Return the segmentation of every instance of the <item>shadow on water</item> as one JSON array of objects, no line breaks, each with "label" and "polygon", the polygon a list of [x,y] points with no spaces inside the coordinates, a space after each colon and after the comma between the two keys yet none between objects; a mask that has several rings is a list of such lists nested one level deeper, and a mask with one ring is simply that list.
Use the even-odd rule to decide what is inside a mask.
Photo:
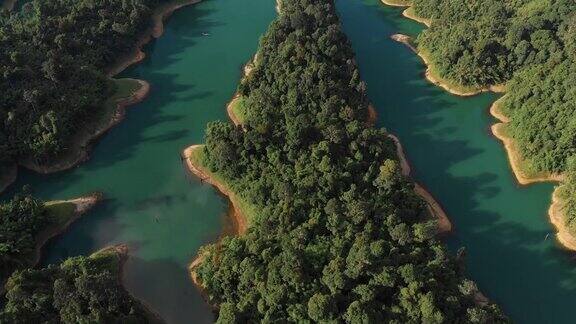
[{"label": "shadow on water", "polygon": [[367,82],[369,97],[379,112],[379,124],[400,137],[413,170],[413,177],[429,189],[444,207],[456,230],[446,241],[453,251],[462,246],[466,247],[468,272],[487,296],[499,304],[512,319],[520,323],[571,322],[573,317],[571,307],[576,297],[576,276],[574,254],[559,249],[553,235],[553,229],[547,220],[547,210],[551,201],[552,184],[542,184],[520,187],[512,176],[502,144],[490,134],[490,126],[495,120],[487,114],[488,108],[497,96],[491,93],[468,98],[455,97],[423,79],[425,67],[418,57],[404,46],[391,40],[390,35],[400,32],[414,36],[423,29],[419,24],[402,18],[401,9],[385,7],[376,0],[338,0],[337,4],[344,28],[354,48],[363,79]]},{"label": "shadow on water", "polygon": [[205,323],[214,321],[211,310],[191,283],[187,266],[201,246],[216,240],[222,232],[229,203],[210,186],[188,176],[180,157],[181,150],[191,144],[203,142],[205,126],[210,121],[226,119],[225,106],[235,91],[241,75],[242,66],[255,54],[259,38],[275,15],[274,2],[267,0],[251,0],[251,7],[237,0],[207,1],[179,10],[170,17],[162,37],[146,46],[147,59],[118,76],[145,79],[151,84],[151,92],[145,101],[128,109],[126,119],[106,135],[94,146],[91,159],[73,170],[45,176],[23,170],[14,189],[30,183],[36,195],[45,199],[60,199],[76,197],[94,191],[104,192],[105,201],[70,227],[69,231],[49,243],[45,248],[44,263],[57,263],[68,257],[89,254],[110,244],[128,243],[131,250],[131,257],[125,268],[125,283],[129,291],[152,307],[170,323]]}]

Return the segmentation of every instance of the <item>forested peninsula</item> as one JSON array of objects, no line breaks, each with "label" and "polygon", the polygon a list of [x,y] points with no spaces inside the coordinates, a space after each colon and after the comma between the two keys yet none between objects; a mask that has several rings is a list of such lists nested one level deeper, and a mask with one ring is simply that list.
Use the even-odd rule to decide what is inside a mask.
[{"label": "forested peninsula", "polygon": [[140,61],[144,56],[140,48],[153,37],[159,37],[162,32],[162,20],[174,10],[184,5],[199,2],[195,0],[170,1],[164,0],[114,0],[80,1],[65,0],[47,1],[35,0],[25,4],[20,12],[0,11],[0,76],[0,118],[4,121],[0,126],[0,192],[16,179],[17,165],[42,173],[49,173],[68,169],[87,159],[90,144],[122,119],[124,107],[143,100],[150,87],[145,81],[110,78],[131,64]]},{"label": "forested peninsula", "polygon": [[203,248],[191,268],[192,275],[216,310],[219,323],[270,321],[319,322],[329,321],[362,322],[457,322],[490,323],[507,321],[496,305],[478,299],[478,291],[474,283],[464,277],[462,253],[455,259],[436,238],[438,222],[431,218],[424,202],[414,191],[414,183],[402,174],[395,145],[384,130],[367,125],[368,102],[351,47],[341,29],[333,1],[319,0],[280,1],[281,12],[262,39],[253,70],[239,86],[239,95],[242,99],[242,126],[219,121],[208,125],[205,145],[188,151],[188,163],[222,185],[233,194],[248,221],[247,231],[239,236],[223,238],[220,242]]},{"label": "forested peninsula", "polygon": [[431,72],[439,79],[441,84],[472,94],[504,84],[506,94],[492,106],[491,113],[502,122],[492,127],[493,132],[505,145],[514,173],[521,184],[543,181],[557,181],[561,183],[554,194],[553,205],[550,210],[550,218],[559,230],[558,240],[568,248],[576,250],[576,124],[573,117],[576,100],[576,17],[576,2],[568,0],[471,1],[407,0],[390,2],[386,0],[385,4],[408,6],[412,16],[425,19],[430,27],[419,35],[415,42],[416,51],[425,58]]},{"label": "forested peninsula", "polygon": [[0,294],[4,293],[4,285],[9,276],[15,271],[35,266],[39,262],[42,247],[50,239],[66,230],[68,226],[98,203],[103,195],[97,193],[84,197],[70,200],[45,202],[39,200],[25,192],[16,195],[9,201],[0,204]]},{"label": "forested peninsula", "polygon": [[[140,48],[152,38],[161,36],[163,19],[176,9],[199,0],[174,1],[154,0],[41,1],[35,0],[25,4],[20,12],[0,11],[0,117],[0,193],[15,180],[18,165],[42,173],[49,173],[68,169],[87,158],[89,145],[122,119],[125,108],[144,99],[149,90],[149,84],[142,80],[111,78],[144,57]],[[59,266],[36,268],[43,245],[51,238],[63,232],[68,226],[100,200],[100,194],[64,201],[45,202],[33,197],[26,191],[0,203],[0,291],[7,298],[0,313],[0,323],[112,323],[144,323],[161,321],[124,289],[121,283],[122,265],[128,256],[126,247],[114,247],[97,253],[90,257],[78,257],[66,260]]]},{"label": "forested peninsula", "polygon": [[7,302],[4,309],[0,314],[0,323],[163,323],[157,315],[146,310],[145,306],[131,296],[121,285],[122,267],[128,256],[127,247],[120,245],[107,248],[95,253],[89,257],[82,256],[68,259],[59,266],[50,266],[40,269],[30,269],[18,271],[11,276],[7,284]]}]

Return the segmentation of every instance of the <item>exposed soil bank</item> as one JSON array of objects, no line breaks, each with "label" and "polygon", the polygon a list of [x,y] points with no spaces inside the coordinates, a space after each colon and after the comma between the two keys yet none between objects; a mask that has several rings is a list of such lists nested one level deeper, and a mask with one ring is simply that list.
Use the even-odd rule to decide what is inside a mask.
[{"label": "exposed soil bank", "polygon": [[113,77],[120,73],[133,64],[141,62],[146,56],[142,50],[145,45],[155,38],[159,38],[164,32],[164,20],[168,18],[174,11],[183,7],[201,2],[201,0],[187,0],[185,1],[176,1],[162,6],[156,9],[152,15],[152,24],[138,39],[135,47],[132,53],[121,59],[118,62],[108,69],[108,76]]},{"label": "exposed soil bank", "polygon": [[576,237],[573,236],[565,225],[564,204],[563,200],[559,196],[559,188],[556,188],[552,196],[552,203],[549,210],[549,215],[551,223],[554,225],[558,232],[556,236],[559,242],[566,248],[573,251],[576,251]]},{"label": "exposed soil bank", "polygon": [[[415,191],[427,204],[430,213],[436,217],[438,221],[438,234],[444,234],[448,233],[452,231],[452,225],[447,215],[441,206],[431,194],[423,187],[419,184],[415,182]],[[389,134],[388,136],[392,139],[396,146],[397,154],[399,158],[402,174],[405,176],[410,176],[411,170],[410,164],[407,159],[402,146],[399,140],[395,135]]]},{"label": "exposed soil bank", "polygon": [[[491,115],[500,120],[500,123],[494,124],[491,128],[493,135],[503,142],[512,171],[519,184],[525,185],[542,182],[561,182],[565,180],[564,174],[556,174],[544,172],[533,174],[524,170],[526,162],[524,160],[521,153],[513,139],[506,134],[506,124],[510,121],[509,117],[503,114],[500,108],[500,104],[504,97],[497,99],[490,108]],[[506,89],[505,85],[494,85],[487,88],[470,91],[463,91],[453,88],[445,81],[434,75],[432,66],[429,59],[426,54],[419,50],[413,45],[410,37],[402,34],[395,34],[390,37],[394,40],[404,44],[422,58],[427,67],[426,78],[431,82],[441,87],[452,94],[460,96],[471,96],[486,92],[505,93]],[[550,220],[558,230],[557,239],[565,248],[576,251],[576,239],[565,226],[563,218],[562,208],[563,204],[557,193],[557,188],[553,194],[552,204],[549,210]],[[429,27],[431,22],[422,19],[414,15],[413,10],[408,9],[402,13],[406,17],[417,21],[424,24]],[[392,6],[404,6],[393,0],[381,0],[384,4]]]},{"label": "exposed soil bank", "polygon": [[[139,83],[141,87],[131,97],[118,102],[117,110],[108,122],[98,127],[94,132],[82,133],[72,140],[71,144],[72,148],[62,157],[50,164],[46,165],[41,165],[31,160],[22,162],[21,165],[26,168],[41,174],[48,174],[68,170],[84,162],[89,158],[90,150],[90,145],[115,126],[124,118],[126,107],[136,104],[144,100],[149,92],[150,86],[146,81],[133,79],[135,81]],[[108,76],[112,78],[133,64],[141,62],[145,58],[145,54],[142,50],[143,46],[150,42],[154,38],[158,38],[164,33],[164,20],[170,16],[174,11],[183,7],[201,2],[201,0],[187,0],[185,1],[179,1],[164,5],[154,11],[151,18],[152,22],[151,27],[142,34],[138,39],[133,52],[121,59],[111,67],[107,71]],[[0,180],[0,194],[15,181],[17,177],[17,170],[11,172]],[[5,0],[15,2],[18,0]]]},{"label": "exposed soil bank", "polygon": [[28,169],[41,174],[48,174],[68,170],[89,159],[91,144],[97,140],[122,121],[125,116],[125,109],[130,106],[138,103],[144,100],[150,91],[150,86],[146,81],[134,79],[130,79],[139,84],[140,87],[128,97],[120,99],[117,103],[116,109],[107,122],[98,125],[96,129],[90,132],[82,132],[70,143],[71,147],[67,153],[52,164],[39,164],[31,160],[22,162],[22,166]]},{"label": "exposed soil bank", "polygon": [[[525,162],[520,151],[518,149],[514,140],[506,134],[506,124],[511,120],[500,110],[500,104],[504,98],[503,97],[493,103],[489,110],[492,116],[493,116],[502,122],[492,125],[491,129],[494,136],[503,142],[511,168],[515,177],[519,184],[526,185],[542,182],[561,182],[565,180],[564,174],[553,174],[542,172],[537,174],[529,175],[524,169]],[[567,249],[576,251],[576,238],[565,225],[564,204],[558,194],[559,188],[556,188],[552,195],[552,202],[548,214],[551,222],[555,227],[558,232],[556,236],[559,243]]]},{"label": "exposed soil bank", "polygon": [[[452,231],[452,225],[447,215],[441,206],[431,194],[423,187],[416,182],[414,190],[426,203],[430,213],[438,219],[438,234],[444,234]],[[396,147],[397,153],[399,159],[402,176],[410,176],[411,168],[399,139],[394,134],[389,134],[388,137],[392,139]],[[377,117],[377,112],[371,103],[368,108],[368,125],[372,126],[376,123]]]},{"label": "exposed soil bank", "polygon": [[543,172],[535,175],[529,175],[524,169],[525,162],[520,151],[517,149],[516,144],[513,139],[507,136],[505,129],[506,125],[509,121],[509,118],[502,113],[499,106],[504,98],[504,96],[492,104],[489,112],[496,118],[502,122],[492,126],[492,132],[495,137],[502,141],[506,150],[511,167],[518,182],[523,185],[541,182],[551,182],[553,181],[560,182],[564,180],[564,175],[560,174],[547,174]]},{"label": "exposed soil bank", "polygon": [[194,151],[203,149],[204,145],[193,145],[183,150],[182,157],[185,159],[188,170],[201,179],[202,182],[208,183],[215,187],[224,195],[228,197],[234,208],[231,214],[236,225],[238,235],[245,233],[248,227],[248,222],[246,217],[240,209],[240,204],[237,195],[229,188],[225,184],[218,181],[212,176],[210,171],[205,169],[202,165],[195,163],[191,157]]},{"label": "exposed soil bank", "polygon": [[505,85],[495,85],[484,88],[478,89],[463,90],[462,87],[451,85],[449,81],[445,80],[438,76],[434,72],[433,66],[428,56],[425,52],[418,50],[412,43],[411,37],[403,34],[395,34],[390,37],[396,41],[402,43],[417,54],[423,61],[427,68],[426,71],[425,76],[428,81],[442,88],[446,91],[454,95],[464,97],[474,96],[486,92],[504,93],[505,89]]},{"label": "exposed soil bank", "polygon": [[[228,116],[232,122],[236,126],[241,126],[242,124],[241,119],[236,114],[234,108],[235,106],[241,98],[241,94],[237,91],[231,100],[227,105],[226,109]],[[255,68],[257,63],[258,53],[256,53],[252,60],[245,65],[243,69],[243,76],[240,82],[241,84],[250,75]]]}]

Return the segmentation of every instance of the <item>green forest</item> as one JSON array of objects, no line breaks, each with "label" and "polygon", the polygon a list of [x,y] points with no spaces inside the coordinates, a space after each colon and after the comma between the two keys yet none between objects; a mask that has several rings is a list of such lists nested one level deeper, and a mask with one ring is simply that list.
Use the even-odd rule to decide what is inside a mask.
[{"label": "green forest", "polygon": [[48,228],[60,226],[76,213],[74,205],[66,202],[51,204],[44,203],[25,192],[16,195],[10,200],[0,204],[0,281],[2,294],[6,293],[6,303],[0,310],[0,323],[143,323],[153,319],[141,305],[126,292],[118,278],[122,265],[118,262],[127,256],[116,253],[111,249],[105,253],[99,253],[89,258],[79,257],[66,260],[62,265],[33,269],[39,234]]},{"label": "green forest", "polygon": [[95,254],[89,257],[77,257],[69,259],[58,266],[50,266],[40,269],[29,269],[15,272],[10,278],[6,286],[7,290],[6,296],[7,300],[4,310],[0,312],[0,323],[130,323],[146,323],[155,321],[152,315],[148,314],[142,305],[128,294],[121,285],[119,278],[124,255],[112,248]]},{"label": "green forest", "polygon": [[273,322],[422,323],[495,323],[508,321],[495,304],[478,301],[476,284],[466,278],[463,264],[464,250],[454,258],[436,238],[437,224],[431,219],[421,198],[414,193],[414,182],[401,175],[395,148],[384,130],[367,125],[367,106],[366,87],[360,77],[351,47],[341,29],[333,1],[309,0],[282,1],[281,13],[261,40],[256,68],[240,85],[239,90],[244,99],[244,128],[224,122],[215,122],[208,125],[203,163],[258,212],[250,220],[251,225],[245,235],[227,238],[202,250],[203,261],[194,271],[211,304],[217,308],[219,323]]},{"label": "green forest", "polygon": [[569,0],[516,0],[512,1],[480,0],[465,1],[449,0],[412,0],[413,9],[417,16],[433,20],[432,25],[417,38],[418,50],[427,53],[436,72],[444,79],[462,86],[477,88],[484,88],[491,85],[506,84],[507,93],[500,103],[501,111],[511,119],[505,128],[506,134],[514,140],[523,158],[522,169],[528,174],[566,174],[566,181],[563,185],[561,192],[566,204],[566,224],[576,234],[576,177],[570,164],[576,152],[576,124],[573,114],[576,108],[576,2]]},{"label": "green forest", "polygon": [[108,98],[114,94],[117,86],[106,74],[106,69],[133,50],[139,35],[150,26],[152,10],[164,0],[62,0],[46,1],[36,0],[25,4],[20,12],[0,11],[0,91],[0,118],[3,122],[0,126],[0,173],[12,166],[23,161],[31,161],[40,165],[52,162],[66,152],[78,131],[90,126],[90,122],[105,112],[102,108]]},{"label": "green forest", "polygon": [[0,283],[3,284],[8,277],[17,269],[21,269],[30,266],[29,256],[33,253],[36,246],[36,237],[40,231],[47,227],[55,221],[45,206],[43,202],[38,200],[27,194],[17,194],[13,199],[7,202],[0,204]]},{"label": "green forest", "polygon": [[[163,0],[62,0],[46,1],[36,0],[25,4],[20,12],[0,11],[0,119],[0,174],[14,165],[27,160],[40,164],[51,162],[66,152],[78,131],[84,129],[105,112],[105,104],[116,92],[128,86],[107,77],[107,69],[134,49],[138,38],[150,25],[153,9],[161,4]],[[141,323],[149,321],[144,308],[125,291],[118,279],[120,271],[119,256],[114,253],[102,253],[89,258],[83,257],[69,259],[59,266],[31,269],[37,244],[37,237],[43,230],[55,226],[74,213],[74,206],[63,204],[49,206],[25,192],[0,203],[0,283],[6,282],[6,303],[0,314],[0,323]]]}]

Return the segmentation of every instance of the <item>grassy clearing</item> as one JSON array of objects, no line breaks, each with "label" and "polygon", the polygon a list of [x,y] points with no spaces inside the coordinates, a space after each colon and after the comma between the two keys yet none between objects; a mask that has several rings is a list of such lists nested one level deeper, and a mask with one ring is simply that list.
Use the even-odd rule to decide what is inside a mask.
[{"label": "grassy clearing", "polygon": [[230,108],[237,120],[240,124],[244,124],[246,120],[247,116],[247,112],[246,108],[245,103],[246,98],[242,96],[239,96],[232,101],[230,105],[231,105]]},{"label": "grassy clearing", "polygon": [[50,227],[59,227],[69,222],[75,216],[75,212],[76,208],[74,204],[70,202],[60,202],[56,201],[54,202],[48,202],[45,204],[50,224]]}]

